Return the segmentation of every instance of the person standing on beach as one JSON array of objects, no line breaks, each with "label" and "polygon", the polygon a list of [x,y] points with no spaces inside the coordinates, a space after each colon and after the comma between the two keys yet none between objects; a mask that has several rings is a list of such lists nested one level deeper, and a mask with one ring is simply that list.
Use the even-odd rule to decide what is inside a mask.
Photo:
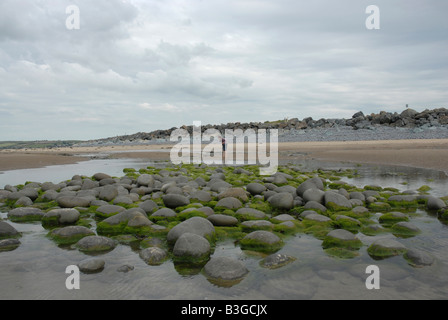
[{"label": "person standing on beach", "polygon": [[223,162],[224,164],[225,156],[226,146],[226,142],[225,138],[221,137],[222,147],[222,156]]}]

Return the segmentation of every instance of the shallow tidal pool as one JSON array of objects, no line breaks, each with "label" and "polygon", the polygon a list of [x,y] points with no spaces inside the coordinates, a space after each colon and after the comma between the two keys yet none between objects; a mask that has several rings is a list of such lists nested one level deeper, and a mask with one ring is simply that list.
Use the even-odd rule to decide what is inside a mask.
[{"label": "shallow tidal pool", "polygon": [[[412,214],[412,222],[423,232],[410,238],[396,238],[407,247],[423,250],[435,258],[435,262],[430,266],[418,268],[411,266],[401,255],[377,261],[367,254],[367,247],[375,240],[381,237],[396,237],[389,233],[374,236],[356,235],[365,244],[359,251],[359,256],[349,259],[342,259],[329,256],[322,248],[322,240],[301,232],[290,236],[285,241],[285,245],[277,252],[295,257],[296,261],[277,269],[268,269],[260,266],[263,255],[243,250],[230,239],[217,243],[211,256],[230,256],[243,261],[249,272],[241,281],[231,286],[222,286],[215,284],[206,277],[201,270],[185,271],[170,260],[158,266],[150,266],[140,258],[138,250],[132,246],[121,244],[111,251],[100,255],[105,262],[104,270],[98,273],[80,275],[80,289],[67,290],[66,281],[69,276],[65,271],[67,266],[77,264],[89,256],[76,249],[60,247],[45,235],[49,232],[39,223],[9,223],[22,233],[21,245],[13,251],[0,252],[0,299],[190,299],[198,300],[207,299],[293,299],[448,299],[448,227],[435,216],[422,209],[416,209]],[[355,168],[360,176],[342,179],[352,184],[361,186],[372,184],[397,188],[401,191],[418,188],[423,185],[431,187],[430,193],[437,196],[444,196],[448,194],[445,190],[448,185],[447,175],[434,171],[410,168],[366,166],[362,165],[319,163],[301,163],[304,169],[315,166],[331,169],[340,168]],[[43,182],[48,181],[59,182],[70,178],[75,174],[90,174],[102,172],[114,175],[122,175],[122,169],[130,167],[146,167],[148,163],[126,160],[93,160],[75,165],[49,167],[40,169],[10,171],[0,175],[0,186],[34,181]],[[379,289],[367,289],[366,281],[370,274],[365,271],[371,264],[379,267]],[[124,265],[134,266],[129,272],[120,272],[116,269]],[[1,212],[0,217],[7,221],[7,212]]]}]

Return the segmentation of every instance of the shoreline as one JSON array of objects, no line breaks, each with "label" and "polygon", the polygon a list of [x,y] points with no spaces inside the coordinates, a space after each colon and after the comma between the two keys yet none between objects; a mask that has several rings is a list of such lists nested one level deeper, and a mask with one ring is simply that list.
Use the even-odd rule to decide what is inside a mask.
[{"label": "shoreline", "polygon": [[[448,172],[448,139],[411,139],[407,140],[381,140],[355,141],[279,142],[279,161],[316,160],[334,162],[348,162],[356,164],[368,164],[402,166],[436,170]],[[101,157],[113,159],[126,158],[156,160],[170,160],[170,155],[169,151],[173,144],[154,145],[108,146],[55,148],[51,149],[0,150],[0,172],[22,169],[37,168],[54,165],[72,164]]]}]

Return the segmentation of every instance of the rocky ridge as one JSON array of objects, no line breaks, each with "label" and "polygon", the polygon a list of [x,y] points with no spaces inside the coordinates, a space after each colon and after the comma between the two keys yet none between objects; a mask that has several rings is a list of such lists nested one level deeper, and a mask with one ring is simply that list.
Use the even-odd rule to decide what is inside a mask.
[{"label": "rocky ridge", "polygon": [[[400,139],[448,138],[448,109],[444,108],[429,109],[419,112],[411,108],[407,108],[400,113],[383,111],[366,115],[361,111],[357,112],[349,119],[327,119],[323,118],[316,120],[311,117],[300,119],[296,118],[273,121],[243,123],[239,122],[215,125],[209,124],[201,126],[202,132],[214,128],[223,133],[226,129],[232,130],[239,129],[245,130],[250,129],[258,130],[263,129],[279,129],[279,141],[303,141],[362,140]],[[157,130],[150,132],[140,132],[133,134],[86,141],[78,143],[77,146],[133,144],[153,144],[170,142],[170,133],[179,128],[173,127],[169,129]],[[179,129],[185,129],[191,134],[193,130],[193,125],[184,125]]]}]

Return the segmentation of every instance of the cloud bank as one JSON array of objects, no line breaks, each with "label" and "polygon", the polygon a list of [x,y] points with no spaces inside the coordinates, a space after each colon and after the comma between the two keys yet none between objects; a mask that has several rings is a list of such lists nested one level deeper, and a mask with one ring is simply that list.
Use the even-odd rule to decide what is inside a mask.
[{"label": "cloud bank", "polygon": [[[196,120],[212,124],[274,120],[289,118],[347,118],[356,112],[402,111],[406,104],[418,110],[448,106],[448,23],[446,19],[448,2],[436,0],[378,0],[375,4],[380,10],[380,30],[368,30],[365,25],[367,1],[331,0],[304,1],[290,0],[215,0],[211,1],[189,0],[158,1],[126,0],[1,0],[0,5],[0,140],[77,139],[85,140],[190,125]],[[79,7],[80,29],[68,30],[66,8],[71,5]]]}]

